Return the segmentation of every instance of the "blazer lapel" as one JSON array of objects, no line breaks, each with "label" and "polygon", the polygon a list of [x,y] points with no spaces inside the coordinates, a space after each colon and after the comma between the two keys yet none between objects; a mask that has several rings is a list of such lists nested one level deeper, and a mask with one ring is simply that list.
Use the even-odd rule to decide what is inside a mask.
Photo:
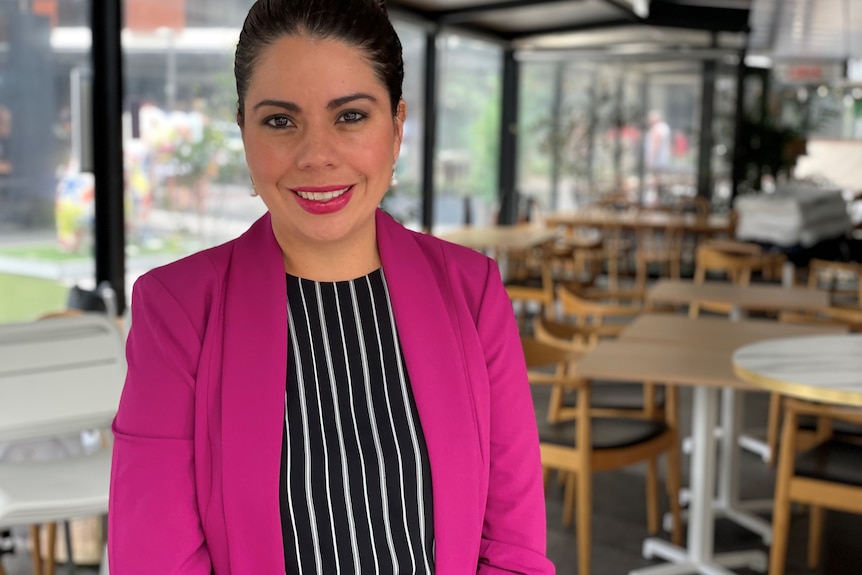
[{"label": "blazer lapel", "polygon": [[428,450],[431,465],[436,553],[436,572],[441,573],[464,573],[475,570],[477,549],[470,549],[471,542],[476,543],[476,522],[481,529],[481,516],[475,514],[484,507],[480,500],[481,456],[473,395],[461,344],[461,334],[442,258],[431,261],[417,243],[415,237],[382,211],[378,211],[377,220],[378,245],[401,344]]},{"label": "blazer lapel", "polygon": [[224,511],[230,551],[231,572],[236,573],[284,573],[283,541],[278,499],[286,375],[287,325],[285,273],[281,252],[272,232],[269,214],[258,220],[236,243],[227,274],[224,315],[224,348],[222,368],[222,415],[221,438],[223,465]]}]

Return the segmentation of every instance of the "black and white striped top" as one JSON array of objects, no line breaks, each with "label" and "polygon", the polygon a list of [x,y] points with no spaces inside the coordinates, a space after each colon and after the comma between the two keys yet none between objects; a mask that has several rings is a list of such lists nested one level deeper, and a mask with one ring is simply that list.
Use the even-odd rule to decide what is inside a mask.
[{"label": "black and white striped top", "polygon": [[427,450],[399,343],[383,271],[378,270],[364,277],[345,282],[316,282],[287,275],[289,335],[285,419],[280,500],[287,574],[434,574],[434,545],[431,479]]}]

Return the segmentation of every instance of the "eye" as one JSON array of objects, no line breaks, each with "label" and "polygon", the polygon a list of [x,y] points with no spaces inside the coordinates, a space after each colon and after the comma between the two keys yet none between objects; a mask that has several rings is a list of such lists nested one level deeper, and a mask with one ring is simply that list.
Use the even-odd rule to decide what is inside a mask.
[{"label": "eye", "polygon": [[353,124],[359,123],[367,118],[367,115],[361,112],[352,110],[351,111],[347,111],[341,114],[338,121],[342,123]]},{"label": "eye", "polygon": [[277,115],[269,117],[264,120],[264,124],[272,128],[276,128],[276,129],[289,127],[293,125],[292,121],[289,117],[282,115]]}]

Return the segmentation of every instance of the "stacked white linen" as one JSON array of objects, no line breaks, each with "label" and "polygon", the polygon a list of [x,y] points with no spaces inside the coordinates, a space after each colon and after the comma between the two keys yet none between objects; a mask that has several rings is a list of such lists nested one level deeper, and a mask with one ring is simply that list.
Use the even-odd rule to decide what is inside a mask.
[{"label": "stacked white linen", "polygon": [[821,241],[838,237],[848,232],[851,226],[847,205],[839,189],[824,189],[802,182],[793,182],[780,186],[774,193],[744,196],[736,199],[734,206],[738,214],[736,236],[739,240],[760,242],[785,247],[797,246],[807,248]]}]

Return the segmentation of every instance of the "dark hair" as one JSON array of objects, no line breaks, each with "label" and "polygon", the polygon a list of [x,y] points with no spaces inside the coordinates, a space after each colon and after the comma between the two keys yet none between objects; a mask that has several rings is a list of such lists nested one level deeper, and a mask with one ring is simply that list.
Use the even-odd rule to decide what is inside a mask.
[{"label": "dark hair", "polygon": [[236,51],[234,69],[238,99],[238,118],[242,121],[245,100],[250,80],[262,51],[283,37],[288,36],[306,35],[313,39],[324,40],[337,40],[357,47],[363,51],[389,94],[394,116],[402,96],[403,64],[401,43],[388,16],[383,0],[257,0],[249,10],[242,29]]}]

